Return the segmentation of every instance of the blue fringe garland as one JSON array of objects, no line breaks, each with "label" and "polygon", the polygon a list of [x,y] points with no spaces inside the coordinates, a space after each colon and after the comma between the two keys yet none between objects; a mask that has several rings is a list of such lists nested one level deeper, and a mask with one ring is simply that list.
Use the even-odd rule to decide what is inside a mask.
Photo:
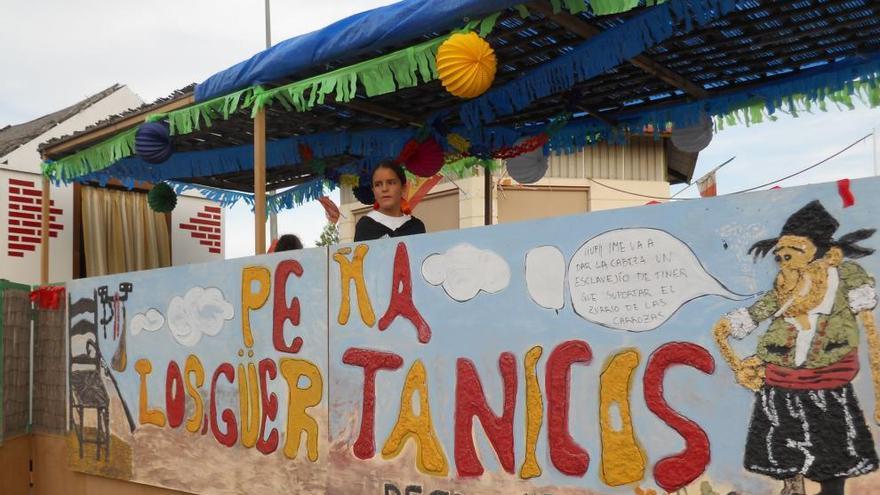
[{"label": "blue fringe garland", "polygon": [[734,10],[740,1],[734,0],[673,0],[647,10],[639,15],[584,42],[570,52],[551,61],[502,86],[493,89],[481,96],[462,105],[460,111],[461,120],[468,128],[476,128],[484,124],[496,121],[499,117],[512,114],[525,108],[535,100],[569,90],[576,84],[600,75],[673,36],[680,29],[689,33],[694,27],[707,24]]},{"label": "blue fringe garland", "polygon": [[[266,198],[266,213],[278,213],[286,209],[290,209],[316,199],[336,189],[336,184],[322,179],[318,179],[298,185]],[[221,207],[228,208],[240,202],[247,204],[254,211],[255,199],[253,194],[210,187],[206,186],[173,181],[167,181],[177,194],[193,190],[198,192],[211,201],[218,203]]]},{"label": "blue fringe garland", "polygon": [[[201,151],[175,153],[168,161],[158,165],[150,164],[137,157],[126,158],[105,169],[73,179],[62,180],[66,183],[96,181],[103,186],[112,178],[120,179],[125,186],[131,188],[136,181],[158,182],[189,177],[203,177],[252,170],[253,166],[253,144]],[[357,166],[353,173],[372,168],[382,160],[395,157],[409,139],[416,135],[414,130],[379,129],[351,132],[321,133],[267,142],[267,168],[300,164],[299,144],[307,144],[312,150],[315,158],[329,158],[347,154],[360,157],[352,160],[352,164]]]}]

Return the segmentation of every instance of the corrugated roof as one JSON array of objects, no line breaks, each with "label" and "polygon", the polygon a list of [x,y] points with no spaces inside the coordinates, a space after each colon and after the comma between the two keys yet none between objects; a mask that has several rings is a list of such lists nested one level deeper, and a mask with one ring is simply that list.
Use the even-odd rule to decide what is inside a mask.
[{"label": "corrugated roof", "polygon": [[70,106],[27,122],[15,125],[6,126],[0,130],[0,157],[6,156],[17,148],[38,137],[56,126],[124,87],[119,84],[115,84],[110,87],[86,98]]}]

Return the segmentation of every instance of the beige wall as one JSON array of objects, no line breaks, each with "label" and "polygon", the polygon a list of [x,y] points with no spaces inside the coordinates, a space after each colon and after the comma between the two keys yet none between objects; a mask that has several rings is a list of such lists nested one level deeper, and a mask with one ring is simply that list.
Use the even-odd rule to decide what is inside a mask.
[{"label": "beige wall", "polygon": [[[655,197],[669,197],[669,185],[666,175],[666,157],[664,140],[648,136],[635,136],[625,145],[596,144],[575,153],[550,156],[547,175],[535,184],[519,185],[502,170],[496,171],[492,180],[496,186],[492,200],[493,223],[500,223],[643,205],[651,201]],[[446,218],[450,229],[457,218],[458,229],[485,225],[485,188],[482,173],[472,177],[457,179],[454,184],[444,180],[434,190],[434,194],[458,190],[458,211],[451,202],[424,203],[415,213],[418,217]],[[340,208],[345,218],[339,224],[341,242],[352,242],[355,223],[368,209],[356,201],[349,190],[342,190]],[[440,230],[428,227],[429,232]]]},{"label": "beige wall", "polygon": [[654,200],[653,198],[636,196],[618,191],[619,190],[632,192],[647,196],[660,197],[664,198],[669,197],[670,193],[669,183],[664,182],[631,181],[609,180],[602,180],[598,182],[592,182],[590,188],[591,194],[590,211],[597,211],[618,208],[644,205]]},{"label": "beige wall", "polygon": [[633,136],[627,145],[610,145],[606,143],[599,143],[572,154],[551,155],[547,176],[553,178],[585,178],[648,181],[666,181],[666,170],[664,140],[643,136]]},{"label": "beige wall", "polygon": [[30,435],[4,439],[0,445],[0,495],[28,495],[29,483],[29,465],[31,442],[31,437]]},{"label": "beige wall", "polygon": [[[186,495],[185,492],[176,491],[78,473],[67,468],[67,449],[64,437],[37,434],[30,437],[32,442],[34,459],[34,490],[31,495]],[[7,448],[5,443],[0,449],[0,453]],[[27,470],[25,465],[25,478],[27,478]],[[0,490],[3,495],[8,495],[5,491]]]},{"label": "beige wall", "polygon": [[589,189],[584,187],[562,188],[533,187],[529,188],[521,187],[508,187],[498,192],[498,223],[506,223],[581,213],[589,211]]}]

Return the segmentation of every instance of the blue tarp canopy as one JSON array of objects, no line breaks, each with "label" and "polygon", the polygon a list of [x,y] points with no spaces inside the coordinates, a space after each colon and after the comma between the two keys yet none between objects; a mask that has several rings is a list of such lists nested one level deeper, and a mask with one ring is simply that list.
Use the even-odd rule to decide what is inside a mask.
[{"label": "blue tarp canopy", "polygon": [[[265,109],[268,156],[267,184],[273,189],[300,184],[303,199],[320,193],[320,182],[331,174],[364,172],[382,160],[395,157],[423,128],[436,139],[450,159],[457,156],[447,137],[465,141],[470,157],[500,156],[518,140],[545,133],[548,152],[569,152],[602,140],[618,142],[647,128],[686,127],[700,124],[710,115],[717,126],[765,121],[780,111],[794,113],[833,104],[853,108],[855,98],[880,107],[880,3],[876,0],[681,0],[535,0],[518,9],[523,0],[407,0],[359,14],[314,32],[290,39],[212,76],[194,90],[199,103],[149,117],[171,122],[174,155],[159,166],[136,157],[133,128],[103,142],[86,141],[55,154],[48,150],[44,173],[58,181],[105,181],[115,177],[123,182],[177,180],[218,188],[248,191],[253,185],[253,115]],[[452,96],[436,81],[405,72],[419,70],[415,61],[403,69],[386,61],[437,43],[452,30],[464,27],[478,31],[495,51],[499,64],[491,89],[469,101]],[[667,167],[671,180],[690,180],[693,164],[683,168]],[[598,15],[594,6],[616,2],[625,8],[612,15]],[[315,165],[298,154],[302,146],[323,162]],[[372,94],[363,82],[386,78]],[[340,92],[340,80],[356,83]],[[337,78],[341,70],[351,79]]]},{"label": "blue tarp canopy", "polygon": [[472,20],[521,3],[523,0],[447,0],[437,1],[415,0],[404,0],[397,3],[357,14],[341,20],[322,29],[286,40],[235,65],[211,76],[195,88],[195,101],[202,101],[223,95],[253,85],[265,84],[295,75],[310,75],[324,71],[325,64],[342,59],[350,60],[371,52],[383,51],[390,48],[408,45],[433,33],[447,32]]}]

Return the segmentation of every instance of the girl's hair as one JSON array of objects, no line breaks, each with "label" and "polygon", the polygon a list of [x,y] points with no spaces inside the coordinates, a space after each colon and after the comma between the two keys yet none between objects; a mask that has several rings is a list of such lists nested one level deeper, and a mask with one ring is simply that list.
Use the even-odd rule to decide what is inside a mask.
[{"label": "girl's hair", "polygon": [[406,175],[402,166],[396,162],[390,161],[382,161],[374,170],[371,179],[375,172],[382,168],[385,168],[391,170],[396,174],[400,181],[402,186],[406,184]]},{"label": "girl's hair", "polygon": [[303,246],[300,240],[296,235],[290,234],[285,234],[280,237],[277,242],[275,248],[275,252],[287,251],[294,250],[303,249]]}]

